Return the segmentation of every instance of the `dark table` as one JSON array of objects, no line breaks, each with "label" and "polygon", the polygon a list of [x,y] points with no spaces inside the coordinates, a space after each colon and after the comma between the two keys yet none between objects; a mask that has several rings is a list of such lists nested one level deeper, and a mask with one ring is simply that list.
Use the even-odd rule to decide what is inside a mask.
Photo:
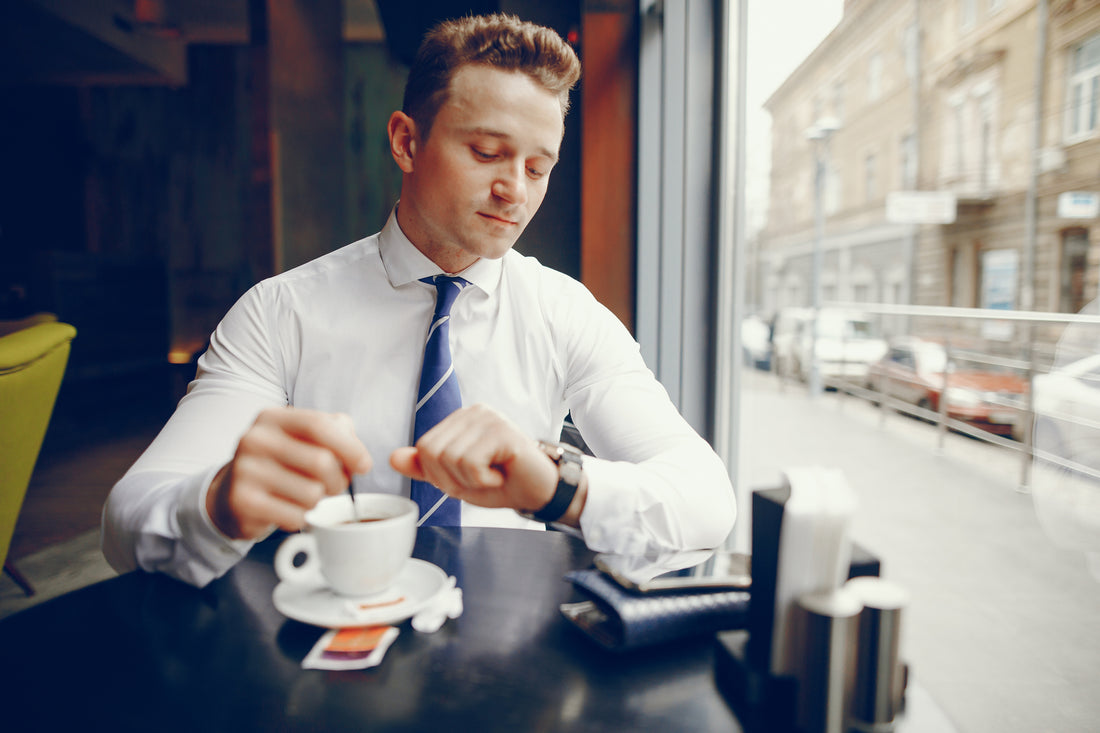
[{"label": "dark table", "polygon": [[6,681],[0,684],[0,727],[12,731],[60,730],[65,726],[117,731],[518,731],[740,731],[740,727],[714,682],[714,635],[624,654],[604,651],[571,627],[559,613],[559,603],[580,599],[562,574],[591,565],[593,555],[580,540],[563,533],[505,529],[421,528],[414,554],[455,576],[464,593],[465,613],[432,635],[415,632],[407,621],[379,667],[356,671],[302,670],[300,663],[324,630],[282,617],[270,600],[277,581],[271,562],[280,537],[258,545],[245,561],[201,591],[161,575],[134,572],[76,591],[0,621],[0,644]]}]

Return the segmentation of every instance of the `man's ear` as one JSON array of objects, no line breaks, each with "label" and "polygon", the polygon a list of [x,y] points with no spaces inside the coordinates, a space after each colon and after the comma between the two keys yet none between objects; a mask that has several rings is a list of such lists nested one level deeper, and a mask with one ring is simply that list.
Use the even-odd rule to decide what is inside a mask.
[{"label": "man's ear", "polygon": [[416,152],[417,145],[416,124],[412,118],[400,111],[394,111],[391,116],[388,123],[388,134],[390,143],[391,153],[395,161],[404,173],[411,173],[413,169],[413,162]]}]

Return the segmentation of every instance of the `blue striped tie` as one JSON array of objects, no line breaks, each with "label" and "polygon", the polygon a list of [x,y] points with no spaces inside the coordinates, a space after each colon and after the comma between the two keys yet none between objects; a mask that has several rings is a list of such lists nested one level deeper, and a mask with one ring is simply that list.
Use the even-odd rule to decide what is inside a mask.
[{"label": "blue striped tie", "polygon": [[[461,278],[440,275],[421,279],[425,283],[434,284],[437,290],[436,308],[428,334],[425,348],[414,421],[414,443],[431,428],[461,406],[461,395],[452,362],[449,341],[449,329],[450,311],[459,293],[469,283]],[[413,480],[411,487],[411,497],[420,506],[420,517],[432,512],[423,524],[453,526],[460,524],[460,501],[448,498],[436,507],[444,497],[443,493],[430,483]]]}]

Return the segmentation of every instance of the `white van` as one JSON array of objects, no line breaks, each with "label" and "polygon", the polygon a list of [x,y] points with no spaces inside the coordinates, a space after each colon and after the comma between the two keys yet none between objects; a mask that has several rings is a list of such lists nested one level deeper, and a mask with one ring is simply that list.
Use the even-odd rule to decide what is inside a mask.
[{"label": "white van", "polygon": [[[820,309],[816,347],[820,375],[828,387],[828,380],[853,382],[860,385],[864,384],[871,364],[877,361],[886,353],[888,346],[885,340],[880,336],[874,320],[866,313],[830,307]],[[809,316],[803,323],[795,350],[795,374],[803,379],[808,378],[811,368],[813,310],[809,308]]]}]

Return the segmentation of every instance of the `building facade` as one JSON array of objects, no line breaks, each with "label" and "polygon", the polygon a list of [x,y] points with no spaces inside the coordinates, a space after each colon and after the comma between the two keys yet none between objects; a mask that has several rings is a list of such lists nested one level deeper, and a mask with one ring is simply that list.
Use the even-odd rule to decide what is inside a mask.
[{"label": "building facade", "polygon": [[[761,311],[812,303],[814,249],[819,247],[821,301],[880,303],[1075,312],[1097,295],[1097,200],[1100,190],[1100,3],[1087,0],[847,0],[841,22],[770,97],[765,106],[772,118],[772,158],[768,222],[757,241]],[[1017,338],[1012,328],[978,334],[1008,342]],[[885,320],[886,331],[902,329],[904,320]]]}]

